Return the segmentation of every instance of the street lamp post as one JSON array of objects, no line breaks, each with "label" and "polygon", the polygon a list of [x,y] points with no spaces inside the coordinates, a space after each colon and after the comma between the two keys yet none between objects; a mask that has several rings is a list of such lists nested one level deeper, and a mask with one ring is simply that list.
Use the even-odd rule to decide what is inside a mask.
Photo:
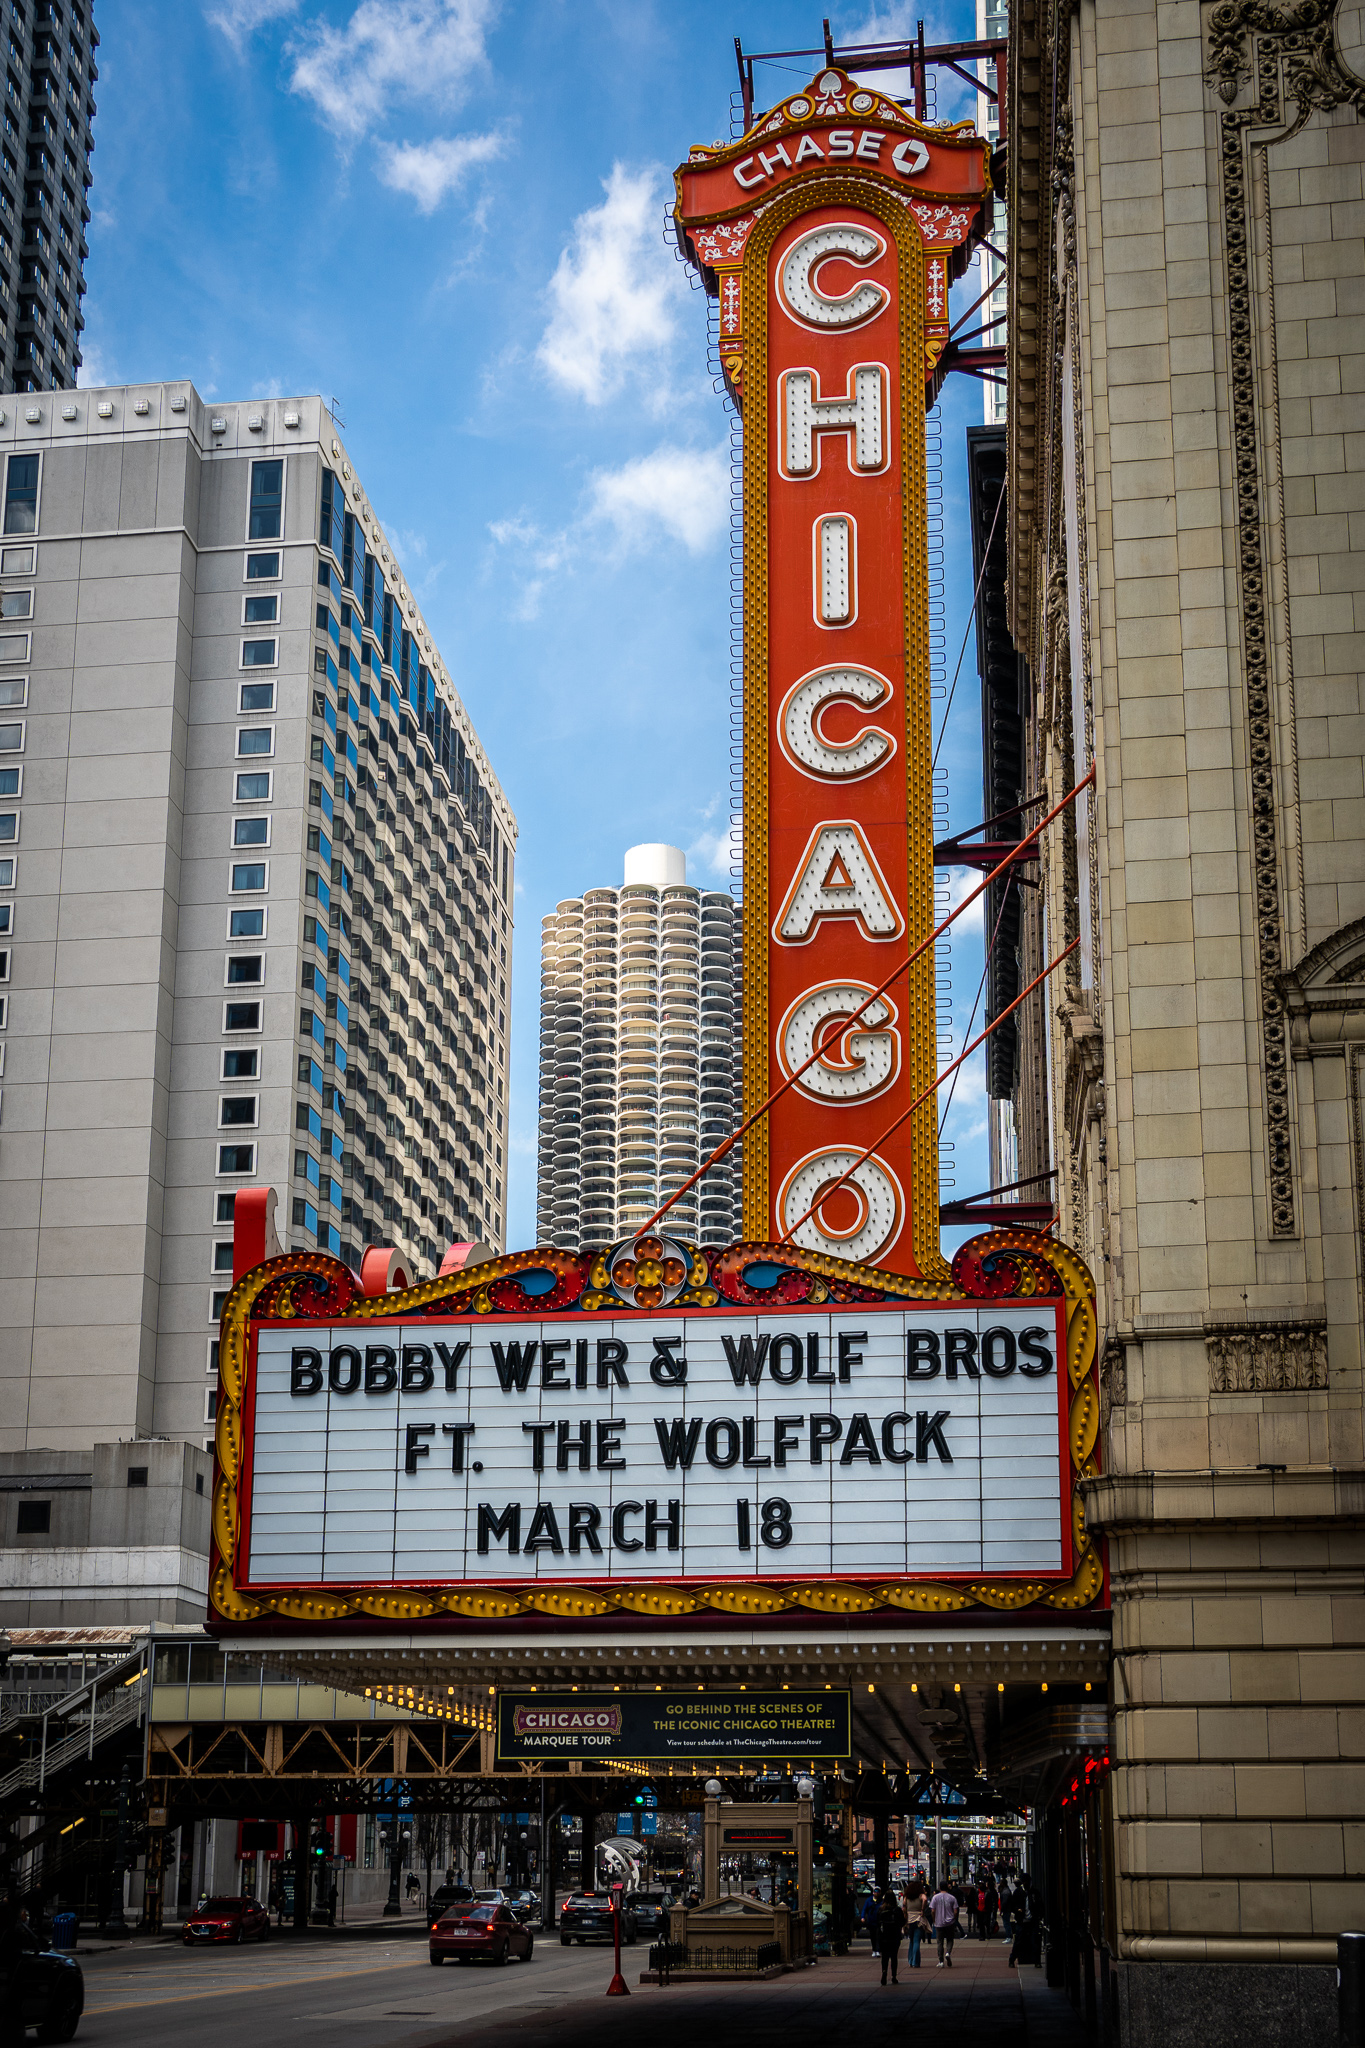
[{"label": "street lamp post", "polygon": [[388,1831],[388,1840],[390,1852],[390,1877],[389,1892],[383,1911],[383,1917],[401,1916],[400,1892],[403,1846],[403,1832],[395,1818]]}]

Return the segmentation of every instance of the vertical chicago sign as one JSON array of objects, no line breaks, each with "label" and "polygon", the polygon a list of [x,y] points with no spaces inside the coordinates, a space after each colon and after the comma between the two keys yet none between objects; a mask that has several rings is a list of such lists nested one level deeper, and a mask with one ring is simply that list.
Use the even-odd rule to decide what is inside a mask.
[{"label": "vertical chicago sign", "polygon": [[719,300],[721,361],[744,422],[745,752],[745,1114],[812,1058],[774,1116],[761,1121],[745,1141],[745,1233],[928,1279],[945,1275],[939,1244],[935,1099],[858,1164],[900,1110],[933,1086],[936,1057],[933,949],[864,1007],[933,925],[932,820],[924,417],[948,335],[948,292],[979,234],[989,182],[986,145],[969,127],[923,128],[888,99],[831,67],[732,145],[694,148],[676,176],[680,246]]}]

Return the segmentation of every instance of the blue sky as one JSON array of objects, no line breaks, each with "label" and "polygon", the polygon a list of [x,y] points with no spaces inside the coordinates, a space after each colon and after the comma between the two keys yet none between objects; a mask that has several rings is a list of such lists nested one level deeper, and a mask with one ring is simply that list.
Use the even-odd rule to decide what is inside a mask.
[{"label": "blue sky", "polygon": [[[533,1243],[540,919],[560,898],[619,880],[626,846],[661,839],[689,849],[689,879],[712,888],[729,882],[727,423],[707,373],[705,308],[664,237],[672,169],[693,142],[729,135],[736,32],[750,49],[818,43],[821,12],[776,5],[527,0],[103,0],[83,384],[189,376],[206,398],[319,392],[338,401],[349,447],[519,818],[509,1244]],[[942,400],[950,675],[972,601],[964,507],[964,427],[982,418],[979,388],[955,377]],[[980,818],[979,703],[972,636],[945,749],[955,825]],[[960,1194],[987,1185],[981,1083],[963,1076],[949,1121]],[[919,8],[833,10],[836,41],[912,35]],[[960,1037],[980,975],[980,921],[954,941],[955,1027]],[[971,0],[926,15],[929,40],[975,34]],[[767,105],[813,66],[761,71],[759,101]],[[971,113],[966,93],[941,116]]]}]

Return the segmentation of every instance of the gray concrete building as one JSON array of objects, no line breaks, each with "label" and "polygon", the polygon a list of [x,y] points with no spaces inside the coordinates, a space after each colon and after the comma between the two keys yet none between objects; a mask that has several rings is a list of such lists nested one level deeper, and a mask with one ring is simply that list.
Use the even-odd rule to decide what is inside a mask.
[{"label": "gray concrete building", "polygon": [[514,818],[332,421],[318,398],[208,405],[185,383],[71,393],[0,406],[0,1071],[0,1450],[80,1450],[121,1437],[163,1436],[204,1446],[212,1435],[217,1317],[231,1276],[231,1217],[238,1188],[264,1182],[278,1191],[277,1225],[287,1247],[317,1246],[357,1266],[367,1243],[395,1244],[424,1277],[454,1240],[503,1244]]},{"label": "gray concrete building", "polygon": [[101,41],[86,0],[46,0],[32,7],[11,0],[2,10],[5,42],[3,133],[0,137],[0,390],[22,392],[73,388],[82,357],[78,339],[84,326],[81,304],[86,288],[83,265],[89,254],[84,231],[91,218],[88,199],[97,70],[93,52]]},{"label": "gray concrete building", "polygon": [[[740,1086],[742,911],[726,892],[703,892],[687,884],[685,854],[677,848],[651,843],[626,852],[623,887],[594,889],[560,903],[543,922],[537,1231],[539,1241],[571,1248],[613,1242],[637,1229],[741,1120]],[[691,1242],[727,1244],[742,1236],[739,1148],[670,1212],[669,1227]]]}]

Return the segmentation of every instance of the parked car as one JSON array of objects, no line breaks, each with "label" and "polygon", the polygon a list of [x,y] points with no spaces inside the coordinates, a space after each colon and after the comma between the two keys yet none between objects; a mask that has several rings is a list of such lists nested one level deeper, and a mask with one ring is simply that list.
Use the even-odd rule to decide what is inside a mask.
[{"label": "parked car", "polygon": [[428,1918],[430,1931],[434,1931],[441,1919],[456,1909],[467,1910],[476,1902],[474,1890],[468,1886],[445,1883],[433,1890],[428,1903]]},{"label": "parked car", "polygon": [[477,1903],[468,1909],[458,1908],[443,1918],[429,1936],[429,1960],[434,1965],[440,1965],[448,1958],[460,1961],[479,1959],[505,1965],[513,1954],[528,1962],[533,1954],[534,1936],[505,1903]]},{"label": "parked car", "polygon": [[184,1922],[183,1939],[184,1945],[199,1945],[211,1942],[228,1942],[238,1944],[250,1939],[261,1941],[268,1939],[271,1931],[268,1911],[254,1898],[226,1896],[206,1898]]},{"label": "parked car", "polygon": [[[611,1895],[606,1890],[571,1895],[565,1902],[560,1915],[560,1936],[562,1945],[567,1946],[574,1940],[582,1945],[591,1940],[614,1941],[614,1933]],[[638,1939],[638,1929],[632,1902],[633,1896],[622,1903],[621,1940],[626,1944],[632,1944]]]},{"label": "parked car", "polygon": [[47,1949],[28,1928],[19,1930],[22,1944],[18,1976],[18,1997],[20,2009],[20,2034],[29,2027],[37,2028],[40,2041],[69,2042],[75,2036],[83,2010],[84,1996],[83,1973],[72,1955]]},{"label": "parked car", "polygon": [[538,1902],[533,1892],[502,1887],[482,1889],[475,1894],[477,1902],[483,1904],[505,1904],[512,1910],[516,1918],[524,1924],[532,1918],[537,1916]]},{"label": "parked car", "polygon": [[672,1893],[664,1890],[641,1890],[629,1895],[629,1905],[639,1935],[651,1942],[667,1938],[668,1909],[675,1901]]}]

